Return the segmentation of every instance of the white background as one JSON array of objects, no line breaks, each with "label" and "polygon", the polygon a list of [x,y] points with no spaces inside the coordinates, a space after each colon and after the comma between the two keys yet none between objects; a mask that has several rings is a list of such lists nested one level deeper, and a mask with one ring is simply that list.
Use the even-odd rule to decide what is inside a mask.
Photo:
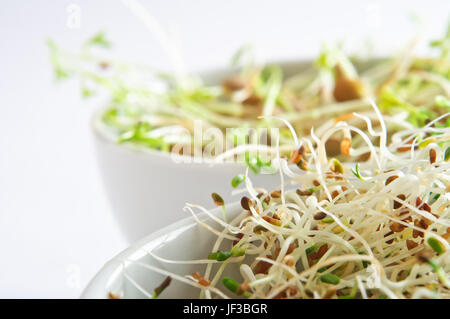
[{"label": "white background", "polygon": [[[49,1],[12,1],[0,0],[0,13],[0,297],[76,298],[90,279],[104,262],[127,246],[111,217],[96,164],[90,128],[90,117],[96,106],[94,101],[88,102],[81,100],[77,81],[55,85],[45,42],[50,36],[66,48],[77,49],[84,39],[103,29],[113,42],[115,55],[164,69],[171,67],[169,61],[154,38],[132,14],[118,1]],[[196,1],[167,0],[163,1],[143,1],[149,12],[178,39],[187,66],[192,70],[226,65],[231,55],[244,43],[253,43],[260,57],[267,59],[310,57],[316,55],[323,41],[345,40],[346,47],[364,53],[363,44],[368,38],[374,39],[374,51],[379,54],[388,53],[399,49],[420,29],[425,38],[441,37],[449,17],[449,1],[343,1],[237,1],[233,0],[221,1],[206,0]],[[81,10],[80,29],[70,29],[67,25],[67,7],[75,3]],[[419,29],[411,20],[411,12],[417,13],[423,22]]]}]

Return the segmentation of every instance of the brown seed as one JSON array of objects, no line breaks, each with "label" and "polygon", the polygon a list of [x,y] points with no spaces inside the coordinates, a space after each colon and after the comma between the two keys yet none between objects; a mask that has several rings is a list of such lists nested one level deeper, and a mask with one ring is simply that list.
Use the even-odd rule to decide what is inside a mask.
[{"label": "brown seed", "polygon": [[224,201],[222,197],[216,193],[212,193],[211,196],[216,206],[222,206],[224,205]]},{"label": "brown seed", "polygon": [[241,233],[239,233],[235,235],[236,238],[237,236],[238,240],[234,240],[233,242],[233,246],[237,245],[239,243],[240,239],[244,238],[243,237],[243,234]]},{"label": "brown seed", "polygon": [[431,213],[431,207],[428,205],[430,204],[424,203],[423,204],[420,208],[422,210],[424,210],[430,213]]},{"label": "brown seed", "polygon": [[316,180],[313,180],[313,185],[317,187],[320,186],[320,182]]},{"label": "brown seed", "polygon": [[326,141],[325,146],[327,155],[330,157],[338,156],[340,153],[340,143],[339,139],[332,137]]},{"label": "brown seed", "polygon": [[[298,247],[297,244],[293,243],[291,243],[288,247],[287,252],[286,250],[286,255],[291,254],[294,249]],[[278,259],[278,256],[281,250],[281,248],[277,248],[274,253],[275,260],[277,257]]]},{"label": "brown seed", "polygon": [[312,195],[312,191],[311,190],[307,190],[303,191],[304,190],[297,189],[296,192],[299,196],[308,196]]},{"label": "brown seed", "polygon": [[326,214],[323,212],[317,212],[314,216],[314,220],[320,220],[326,217]]},{"label": "brown seed", "polygon": [[335,198],[339,195],[339,192],[336,190],[334,190],[331,195],[333,200]]},{"label": "brown seed", "polygon": [[245,197],[242,197],[241,201],[241,205],[243,209],[250,211],[250,207],[253,207],[253,202],[248,197],[244,196]]},{"label": "brown seed", "polygon": [[[255,269],[255,274],[267,274],[272,265],[271,263],[264,261],[260,261],[256,264]],[[273,258],[267,257],[271,259]]]},{"label": "brown seed", "polygon": [[369,160],[371,155],[371,152],[367,152],[362,154],[358,157],[357,161],[360,162],[365,162]]},{"label": "brown seed", "polygon": [[[412,216],[410,216],[412,215],[408,216],[402,219],[402,221],[408,222],[412,222]],[[405,211],[400,212],[398,216],[400,217],[405,215],[409,213],[409,210],[405,210]]]},{"label": "brown seed", "polygon": [[414,248],[418,246],[418,243],[414,242],[416,241],[410,240],[406,240],[406,243],[408,250],[412,250]]},{"label": "brown seed", "polygon": [[421,218],[419,222],[419,226],[424,229],[427,229],[429,226],[425,219],[426,218]]},{"label": "brown seed", "polygon": [[391,183],[393,181],[399,177],[397,175],[393,175],[393,176],[388,177],[385,182],[385,185],[387,185]]},{"label": "brown seed", "polygon": [[282,224],[280,220],[273,218],[269,216],[263,216],[262,218],[267,222],[276,226],[281,226]]},{"label": "brown seed", "polygon": [[259,193],[257,196],[261,201],[267,204],[271,203],[270,202],[270,198],[269,194],[265,193]]},{"label": "brown seed", "polygon": [[[403,204],[397,201],[394,201],[393,209],[394,207],[394,209],[398,209],[398,208],[402,207]],[[407,200],[406,199],[406,196],[404,194],[400,194],[396,197],[403,201]]]},{"label": "brown seed", "polygon": [[346,74],[341,65],[337,65],[334,69],[335,77],[335,83],[333,91],[333,95],[337,102],[342,102],[362,98],[365,94],[365,89],[363,83],[359,79],[355,78],[351,78]]},{"label": "brown seed", "polygon": [[308,254],[307,256],[308,262],[311,267],[316,259],[320,259],[328,250],[328,246],[329,245],[325,244],[321,246],[320,246],[318,250],[316,252]]},{"label": "brown seed", "polygon": [[436,151],[434,149],[430,149],[429,154],[430,165],[431,164],[432,164],[436,162]]},{"label": "brown seed", "polygon": [[394,233],[403,231],[403,230],[407,227],[399,223],[395,222],[390,225],[391,232],[392,230]]},{"label": "brown seed", "polygon": [[298,290],[296,286],[289,286],[287,290],[287,291],[290,296],[294,296],[293,295],[297,294]]},{"label": "brown seed", "polygon": [[299,162],[297,164],[298,167],[303,170],[306,171],[308,170],[308,165],[307,161],[302,158],[300,158]]},{"label": "brown seed", "polygon": [[258,106],[262,104],[262,99],[260,97],[255,94],[251,94],[245,99],[241,102],[245,105]]},{"label": "brown seed", "polygon": [[259,234],[262,232],[264,232],[268,230],[264,227],[260,225],[257,225],[253,230],[254,233]]},{"label": "brown seed", "polygon": [[299,155],[296,150],[292,152],[288,161],[290,163],[298,164],[301,159],[302,159],[302,155],[300,153]]},{"label": "brown seed", "polygon": [[434,254],[432,250],[426,248],[420,251],[416,254],[416,257],[420,262],[425,263],[429,262],[429,261],[433,256]]},{"label": "brown seed", "polygon": [[416,207],[419,207],[422,203],[422,201],[420,197],[417,197],[416,200]]},{"label": "brown seed", "polygon": [[200,273],[196,272],[192,275],[193,277],[193,278],[197,280],[200,285],[204,286],[208,286],[210,285],[210,281],[201,276]]},{"label": "brown seed", "polygon": [[276,191],[272,191],[270,194],[271,197],[274,198],[280,198],[281,196],[281,190],[274,190]]},{"label": "brown seed", "polygon": [[323,299],[330,299],[334,296],[336,292],[336,288],[332,288],[328,289],[322,298]]},{"label": "brown seed", "polygon": [[[417,238],[418,236],[423,237],[424,235],[424,233],[422,231],[415,229],[413,231],[413,238]],[[417,220],[414,221],[414,226],[421,228],[422,228],[421,225],[421,221]]]},{"label": "brown seed", "polygon": [[400,152],[405,152],[410,151],[412,146],[413,140],[414,139],[411,139],[404,143],[406,144],[402,146],[397,148],[397,151]]},{"label": "brown seed", "polygon": [[341,154],[345,155],[346,156],[350,156],[350,150],[352,146],[352,143],[350,138],[347,137],[343,139],[340,144],[340,148]]},{"label": "brown seed", "polygon": [[222,84],[223,88],[229,91],[236,91],[244,89],[246,86],[246,82],[239,76],[230,76],[224,80]]},{"label": "brown seed", "polygon": [[[386,237],[387,237],[393,234],[393,231],[391,231],[387,233],[383,236]],[[388,244],[392,244],[394,240],[393,238],[387,241],[385,242]]]},{"label": "brown seed", "polygon": [[441,236],[447,240],[450,239],[450,227],[448,227],[445,234],[444,234]]},{"label": "brown seed", "polygon": [[118,295],[114,293],[110,292],[108,294],[108,298],[111,299],[120,299],[122,298]]},{"label": "brown seed", "polygon": [[102,69],[107,69],[111,66],[110,65],[107,61],[103,61],[99,62],[99,67]]}]

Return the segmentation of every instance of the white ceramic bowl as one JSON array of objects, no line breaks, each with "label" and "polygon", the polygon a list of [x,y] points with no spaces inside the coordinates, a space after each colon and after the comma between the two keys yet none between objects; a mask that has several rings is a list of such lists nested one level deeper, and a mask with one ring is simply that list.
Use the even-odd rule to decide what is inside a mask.
[{"label": "white ceramic bowl", "polygon": [[[233,200],[231,196],[231,179],[238,174],[245,172],[245,165],[234,163],[217,164],[213,167],[205,163],[178,164],[173,162],[170,155],[159,151],[139,149],[130,145],[118,145],[114,139],[107,134],[100,120],[102,109],[94,119],[93,123],[97,156],[103,181],[117,221],[127,240],[132,242],[166,225],[186,217],[182,209],[187,201],[210,208],[214,206],[210,196],[213,191],[220,194],[226,202]],[[250,178],[259,187],[271,189],[280,184],[279,175],[262,175],[256,176],[250,172]],[[206,84],[218,84],[227,76],[237,71],[229,69],[199,73]],[[286,77],[295,74],[311,65],[311,61],[297,62],[276,63],[283,68]]]},{"label": "white ceramic bowl", "polygon": [[[198,204],[211,209],[214,205],[210,196],[212,192],[219,193],[227,203],[236,200],[231,197],[231,179],[238,174],[245,172],[245,166],[237,163],[228,163],[218,164],[212,167],[205,163],[191,163],[187,164],[175,163],[172,159],[170,154],[147,149],[139,149],[130,145],[118,145],[114,139],[107,134],[99,119],[101,112],[94,119],[94,131],[99,164],[105,187],[117,221],[127,239],[132,242],[162,227],[187,216],[182,210],[186,202]],[[280,185],[279,175],[255,175],[250,171],[250,177],[255,186],[272,189]],[[287,77],[294,75],[311,66],[312,60],[303,61],[279,62],[274,63],[280,65]],[[199,72],[205,83],[217,84],[231,74],[235,74],[236,70],[226,69],[204,72]],[[379,59],[374,59],[356,63],[359,70],[363,69]]]},{"label": "white ceramic bowl", "polygon": [[[204,259],[211,253],[214,243],[217,237],[196,222],[193,217],[188,217],[170,225],[140,240],[108,262],[104,266],[90,282],[80,297],[98,299],[108,298],[109,291],[121,295],[125,298],[146,298],[124,274],[125,273],[143,288],[150,293],[164,280],[165,276],[145,268],[137,263],[142,263],[162,268],[180,275],[191,274],[196,271],[204,272],[206,265],[172,264],[160,262],[147,253],[151,251],[158,256],[174,260]],[[199,289],[172,279],[170,286],[161,294],[160,298],[199,298]],[[242,210],[239,203],[228,205],[226,210],[229,220],[237,216]],[[240,280],[241,276],[236,268],[228,267],[224,275]],[[212,221],[206,214],[200,213],[199,218],[217,229],[221,229],[219,225]],[[221,209],[215,209],[211,212],[219,217],[223,216]],[[221,249],[230,249],[226,245]],[[131,262],[123,262],[126,260]]]}]

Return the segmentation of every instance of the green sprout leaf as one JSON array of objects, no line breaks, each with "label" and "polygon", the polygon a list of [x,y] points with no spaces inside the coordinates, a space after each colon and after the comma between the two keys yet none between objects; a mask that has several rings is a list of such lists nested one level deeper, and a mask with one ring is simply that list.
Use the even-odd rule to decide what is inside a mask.
[{"label": "green sprout leaf", "polygon": [[96,46],[105,48],[109,48],[111,47],[111,43],[107,40],[105,35],[103,32],[99,32],[92,37],[86,41],[86,46]]},{"label": "green sprout leaf", "polygon": [[266,162],[262,160],[259,156],[260,155],[250,155],[250,153],[245,151],[244,156],[245,162],[250,169],[256,174],[260,173],[262,168],[274,168],[271,166],[271,162],[270,160]]},{"label": "green sprout leaf", "polygon": [[355,169],[351,169],[352,172],[359,180],[364,181],[366,180],[361,176],[360,171],[360,167],[358,162],[355,167]]},{"label": "green sprout leaf", "polygon": [[407,111],[409,115],[408,119],[413,125],[417,127],[421,127],[425,125],[427,121],[434,118],[436,114],[427,108],[413,105],[401,98],[391,87],[386,87],[388,88],[383,89],[379,96],[379,106],[382,111],[391,113],[395,113],[395,109]]},{"label": "green sprout leaf", "polygon": [[339,284],[340,280],[340,278],[336,275],[329,273],[328,274],[324,274],[320,276],[320,280],[325,283],[327,283],[335,285]]},{"label": "green sprout leaf", "polygon": [[148,147],[153,149],[166,150],[168,149],[168,145],[162,137],[151,137],[147,134],[152,130],[152,126],[147,122],[140,121],[135,124],[128,130],[121,134],[118,139],[119,144],[127,142],[130,142]]},{"label": "green sprout leaf", "polygon": [[232,292],[237,293],[239,287],[239,283],[238,283],[234,280],[228,277],[224,277],[222,280],[223,285]]},{"label": "green sprout leaf", "polygon": [[224,277],[222,280],[222,284],[229,290],[234,293],[239,295],[243,295],[247,297],[251,297],[251,293],[247,291],[243,291],[239,288],[240,286],[238,282],[229,277]]},{"label": "green sprout leaf", "polygon": [[225,261],[226,260],[232,256],[232,253],[228,251],[219,251],[209,254],[208,259],[213,260],[221,261]]},{"label": "green sprout leaf", "polygon": [[438,254],[444,253],[443,252],[444,250],[441,244],[437,239],[433,237],[429,237],[427,241],[428,245]]},{"label": "green sprout leaf", "polygon": [[231,184],[233,188],[237,188],[245,179],[245,175],[241,174],[240,174],[236,176],[232,179]]},{"label": "green sprout leaf", "polygon": [[450,99],[447,98],[447,97],[440,95],[439,95],[435,97],[435,103],[438,107],[443,108],[447,110],[450,110]]},{"label": "green sprout leaf", "polygon": [[444,158],[445,161],[449,161],[450,157],[450,146],[448,147],[447,147],[445,151]]}]

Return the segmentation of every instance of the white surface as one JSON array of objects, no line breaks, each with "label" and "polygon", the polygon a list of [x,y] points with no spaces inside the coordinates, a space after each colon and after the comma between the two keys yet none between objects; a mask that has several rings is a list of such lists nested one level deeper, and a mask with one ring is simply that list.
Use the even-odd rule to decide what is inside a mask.
[{"label": "white surface", "polygon": [[[167,68],[170,64],[158,45],[141,24],[123,6],[120,1],[43,1],[2,1],[0,9],[0,94],[2,102],[0,108],[0,248],[2,255],[0,266],[0,297],[78,297],[82,289],[103,263],[124,248],[125,244],[110,214],[110,209],[105,198],[94,156],[89,121],[95,105],[81,100],[76,81],[54,86],[45,41],[50,36],[68,48],[78,48],[81,41],[101,29],[105,30],[114,43],[117,55],[147,63],[160,68]],[[227,64],[230,56],[242,43],[253,42],[260,56],[270,59],[311,56],[316,54],[322,41],[347,38],[348,47],[356,49],[362,45],[355,45],[369,36],[377,36],[376,52],[389,52],[399,47],[412,36],[416,29],[410,21],[410,11],[418,12],[425,23],[423,30],[424,36],[442,36],[450,9],[448,1],[261,1],[180,1],[169,0],[165,1],[145,1],[146,7],[167,28],[176,32],[187,64],[191,69]],[[67,6],[73,2],[81,8],[81,24],[79,29],[70,29],[66,26]]]}]

